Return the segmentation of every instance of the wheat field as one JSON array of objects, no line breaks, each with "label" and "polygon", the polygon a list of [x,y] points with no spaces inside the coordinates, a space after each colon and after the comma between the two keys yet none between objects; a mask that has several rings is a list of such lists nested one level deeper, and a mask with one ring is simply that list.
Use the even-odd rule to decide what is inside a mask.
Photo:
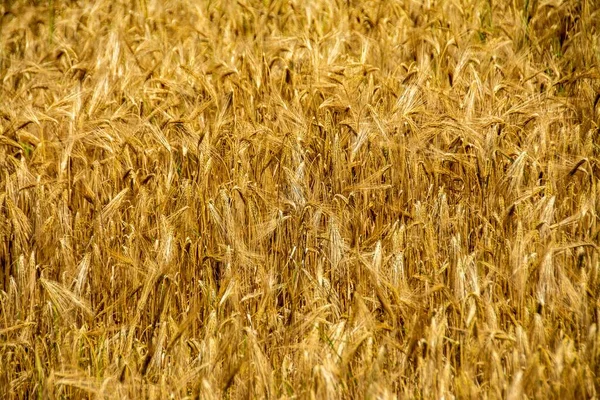
[{"label": "wheat field", "polygon": [[44,1],[2,1],[0,33],[0,397],[8,399],[132,399],[237,398],[360,399],[579,399],[600,397],[600,3],[582,0],[403,0],[373,1],[226,0]]}]

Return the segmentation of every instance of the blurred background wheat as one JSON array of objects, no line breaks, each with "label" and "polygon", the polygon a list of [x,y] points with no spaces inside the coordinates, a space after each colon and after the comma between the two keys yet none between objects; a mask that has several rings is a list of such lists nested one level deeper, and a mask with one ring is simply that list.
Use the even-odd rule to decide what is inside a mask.
[{"label": "blurred background wheat", "polygon": [[0,391],[3,398],[408,398],[441,399],[598,398],[600,394],[600,261],[598,251],[600,224],[600,4],[583,0],[513,1],[427,0],[353,1],[242,0],[34,1],[2,1],[0,25]]}]

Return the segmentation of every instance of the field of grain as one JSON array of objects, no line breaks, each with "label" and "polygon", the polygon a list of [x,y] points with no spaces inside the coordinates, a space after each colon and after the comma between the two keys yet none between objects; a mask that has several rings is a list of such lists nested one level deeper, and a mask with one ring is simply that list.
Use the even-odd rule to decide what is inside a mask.
[{"label": "field of grain", "polygon": [[9,399],[116,398],[256,398],[579,399],[600,397],[600,4],[583,0],[431,0],[423,1],[175,0],[97,1],[2,1],[0,30],[0,397]]}]

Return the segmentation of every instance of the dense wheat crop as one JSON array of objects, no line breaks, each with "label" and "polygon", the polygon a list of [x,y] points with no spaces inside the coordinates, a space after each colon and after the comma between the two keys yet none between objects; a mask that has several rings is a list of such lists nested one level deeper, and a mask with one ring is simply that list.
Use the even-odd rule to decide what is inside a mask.
[{"label": "dense wheat crop", "polygon": [[347,1],[248,0],[28,1],[2,1],[0,27],[0,394],[2,398],[490,398],[598,398],[600,394],[600,218],[600,5],[590,0],[508,1],[433,0]]}]

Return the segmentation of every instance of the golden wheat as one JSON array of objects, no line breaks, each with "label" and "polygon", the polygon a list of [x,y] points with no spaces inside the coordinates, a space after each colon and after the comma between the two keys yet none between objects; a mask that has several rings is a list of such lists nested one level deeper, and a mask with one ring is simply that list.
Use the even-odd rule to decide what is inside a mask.
[{"label": "golden wheat", "polygon": [[598,398],[600,394],[600,237],[600,3],[574,0],[526,1],[365,1],[225,0],[47,1],[13,0],[0,4],[0,398],[509,398]]}]

